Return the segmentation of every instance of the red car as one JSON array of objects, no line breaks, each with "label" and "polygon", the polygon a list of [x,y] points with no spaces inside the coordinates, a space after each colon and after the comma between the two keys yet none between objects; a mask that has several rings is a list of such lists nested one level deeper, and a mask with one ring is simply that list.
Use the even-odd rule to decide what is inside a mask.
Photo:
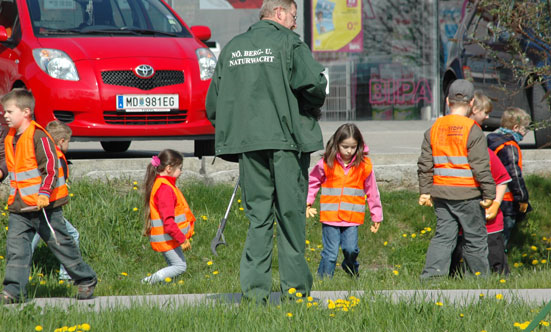
[{"label": "red car", "polygon": [[216,63],[215,55],[202,43],[210,38],[210,29],[205,26],[189,27],[163,0],[2,0],[0,4],[0,94],[4,94],[14,88],[23,87],[32,91],[36,99],[35,120],[43,125],[57,118],[71,127],[74,141],[100,141],[105,151],[120,152],[127,150],[132,140],[173,139],[195,139],[195,154],[199,156],[213,153],[214,129],[205,115],[205,98]]}]

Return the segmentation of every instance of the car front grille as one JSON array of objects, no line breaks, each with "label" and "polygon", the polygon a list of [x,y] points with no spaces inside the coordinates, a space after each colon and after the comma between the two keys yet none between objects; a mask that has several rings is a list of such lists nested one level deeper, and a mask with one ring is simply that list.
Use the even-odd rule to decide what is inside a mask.
[{"label": "car front grille", "polygon": [[185,123],[187,116],[187,110],[172,110],[169,112],[137,112],[133,113],[129,112],[103,111],[104,119],[107,124],[120,125],[167,125]]},{"label": "car front grille", "polygon": [[126,70],[119,71],[105,71],[101,73],[103,83],[113,85],[138,88],[142,90],[150,90],[159,87],[180,84],[184,82],[184,74],[182,71],[168,70],[162,70],[156,71],[152,77],[148,78],[141,78],[135,75],[132,71]]}]

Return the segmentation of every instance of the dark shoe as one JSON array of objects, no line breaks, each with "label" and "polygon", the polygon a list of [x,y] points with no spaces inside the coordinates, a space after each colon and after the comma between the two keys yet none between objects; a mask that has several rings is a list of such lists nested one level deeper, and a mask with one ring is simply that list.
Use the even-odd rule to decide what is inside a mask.
[{"label": "dark shoe", "polygon": [[77,285],[78,287],[77,299],[81,300],[85,300],[90,299],[93,297],[94,290],[97,283],[97,279],[95,277],[94,279],[82,283]]},{"label": "dark shoe", "polygon": [[14,297],[7,292],[6,291],[2,291],[0,295],[0,303],[3,304],[12,304],[17,303],[19,302],[17,298]]}]

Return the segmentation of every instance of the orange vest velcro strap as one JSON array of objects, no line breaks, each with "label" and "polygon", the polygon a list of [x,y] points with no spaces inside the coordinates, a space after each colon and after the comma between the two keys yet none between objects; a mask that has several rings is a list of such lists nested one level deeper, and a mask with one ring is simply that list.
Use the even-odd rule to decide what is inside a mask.
[{"label": "orange vest velcro strap", "polygon": [[[30,206],[36,205],[39,191],[42,184],[42,175],[38,168],[35,151],[34,140],[34,135],[37,128],[43,131],[53,144],[53,140],[44,128],[39,125],[35,121],[31,121],[30,125],[21,135],[14,149],[13,143],[16,130],[12,127],[5,138],[5,151],[6,165],[9,172],[10,182],[10,192],[8,200],[8,205],[12,204],[18,191],[21,198],[24,203]],[[66,197],[68,193],[62,168],[58,167],[58,176],[55,185],[50,195],[50,202]]]},{"label": "orange vest velcro strap", "polygon": [[187,238],[191,238],[194,232],[194,226],[195,218],[190,209],[181,191],[166,179],[160,177],[155,180],[151,193],[150,200],[150,210],[151,230],[149,236],[150,240],[150,244],[153,250],[161,252],[172,250],[179,246],[178,242],[165,232],[163,221],[157,208],[154,203],[154,198],[157,191],[158,191],[162,184],[168,185],[174,192],[176,197],[175,214],[174,218],[177,225],[180,230]]},{"label": "orange vest velcro strap", "polygon": [[365,213],[365,192],[363,187],[365,179],[371,174],[372,166],[370,159],[365,157],[363,162],[359,166],[350,168],[346,174],[341,164],[337,162],[331,170],[324,162],[324,169],[326,177],[326,181],[322,184],[320,202],[320,222],[328,221],[335,222],[342,221],[360,224],[364,223]]},{"label": "orange vest velcro strap", "polygon": [[433,185],[468,187],[479,187],[479,183],[475,179],[469,163],[467,145],[469,135],[472,127],[475,123],[474,120],[458,115],[449,115],[444,117],[437,119],[431,130],[431,145],[433,157]]},{"label": "orange vest velcro strap", "polygon": [[507,188],[503,198],[503,201],[512,201],[510,202],[514,201],[514,197],[512,193],[509,189],[507,186]]}]

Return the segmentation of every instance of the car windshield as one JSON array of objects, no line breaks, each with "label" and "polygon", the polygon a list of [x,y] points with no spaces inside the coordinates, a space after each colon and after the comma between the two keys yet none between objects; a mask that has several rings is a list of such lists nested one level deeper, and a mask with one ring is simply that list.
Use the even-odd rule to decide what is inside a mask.
[{"label": "car windshield", "polygon": [[178,20],[166,6],[158,0],[27,0],[33,27],[35,34],[42,36],[56,36],[81,34],[92,35],[126,35],[191,37],[191,33]]}]

